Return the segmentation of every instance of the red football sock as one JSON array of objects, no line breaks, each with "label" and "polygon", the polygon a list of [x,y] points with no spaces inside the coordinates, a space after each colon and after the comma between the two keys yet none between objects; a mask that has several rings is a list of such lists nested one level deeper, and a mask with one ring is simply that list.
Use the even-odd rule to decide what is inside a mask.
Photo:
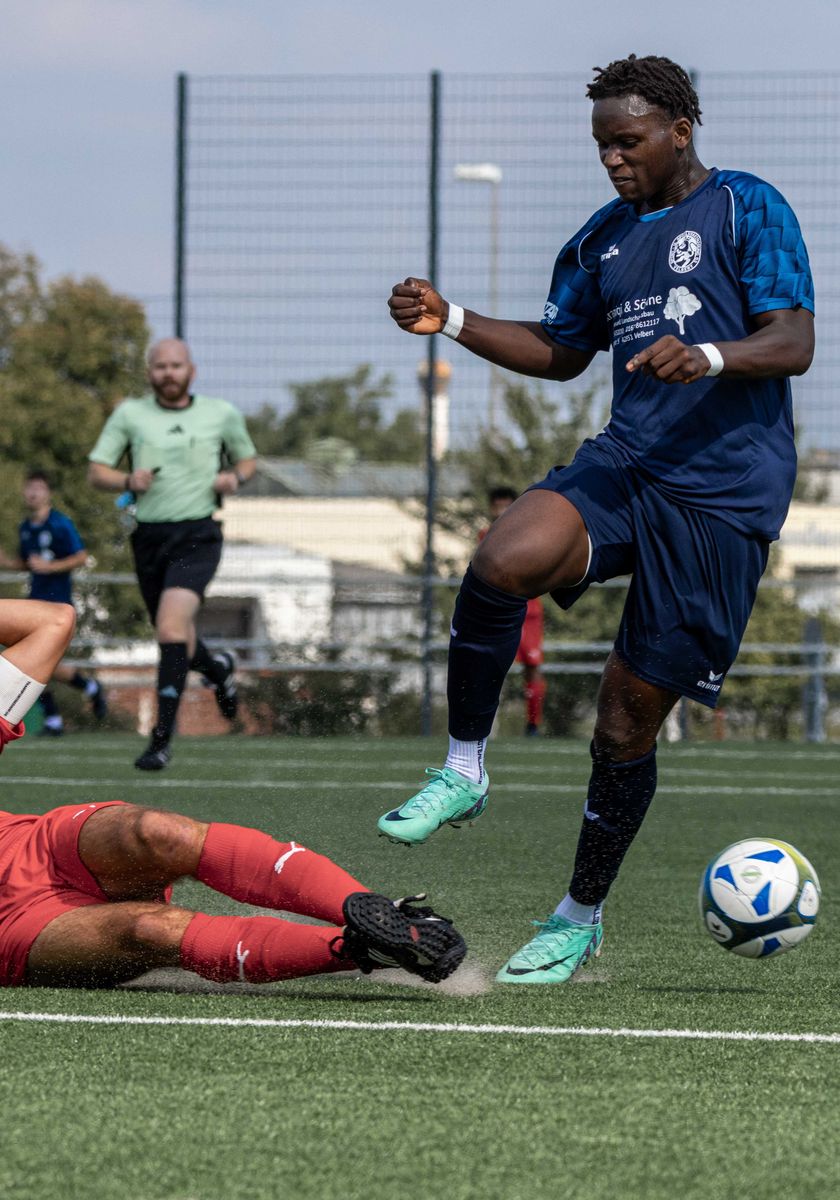
[{"label": "red football sock", "polygon": [[526,718],[528,723],[538,726],[542,723],[543,708],[546,691],[546,680],[540,677],[524,686],[523,693],[526,704]]},{"label": "red football sock", "polygon": [[259,830],[223,823],[211,823],[195,874],[196,878],[215,890],[237,900],[259,906],[285,910],[327,921],[334,925],[343,926],[342,903],[349,893],[369,890],[329,859],[293,842],[281,843]]},{"label": "red football sock", "polygon": [[[331,946],[340,936],[340,931],[334,927],[307,925],[264,916],[248,917],[210,916],[200,913],[195,915],[185,930],[180,947],[180,960],[183,967],[203,977],[220,982],[242,981],[262,983],[319,973],[355,969],[355,963],[332,952]],[[340,950],[340,940],[335,947]]]}]

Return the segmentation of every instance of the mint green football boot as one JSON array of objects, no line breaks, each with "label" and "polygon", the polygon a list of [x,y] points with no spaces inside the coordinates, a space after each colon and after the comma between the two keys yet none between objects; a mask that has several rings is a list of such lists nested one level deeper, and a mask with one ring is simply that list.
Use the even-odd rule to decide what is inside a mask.
[{"label": "mint green football boot", "polygon": [[555,914],[543,922],[534,921],[539,931],[532,940],[513,955],[497,974],[497,982],[513,984],[548,984],[565,982],[592,958],[600,956],[604,930],[600,922],[593,925],[575,924]]},{"label": "mint green football boot", "polygon": [[451,768],[425,768],[430,781],[400,807],[385,814],[378,820],[378,829],[381,835],[388,837],[391,841],[407,845],[417,845],[423,843],[443,825],[449,824],[457,828],[463,822],[473,823],[483,812],[488,800],[489,778],[485,772],[481,784],[475,784]]}]

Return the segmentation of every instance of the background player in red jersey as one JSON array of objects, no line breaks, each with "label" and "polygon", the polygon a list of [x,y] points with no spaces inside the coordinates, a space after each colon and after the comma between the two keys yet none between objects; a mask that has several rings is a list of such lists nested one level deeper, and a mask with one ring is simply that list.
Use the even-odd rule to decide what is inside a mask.
[{"label": "background player in red jersey", "polygon": [[[519,646],[514,660],[523,666],[523,694],[526,710],[525,736],[538,736],[541,725],[546,689],[546,682],[539,668],[543,660],[544,614],[542,598],[536,597],[528,600]],[[488,490],[488,507],[491,523],[496,521],[518,497],[517,492],[510,486],[499,486]],[[489,531],[489,526],[479,531],[478,540],[482,541]]]},{"label": "background player in red jersey", "polygon": [[[462,938],[446,919],[409,901],[394,901],[371,892],[334,863],[295,842],[281,843],[261,831],[217,822],[207,824],[180,815],[114,801],[63,806],[37,816],[0,812],[0,986],[106,986],[123,982],[153,968],[179,966],[216,981],[266,982],[322,972],[399,966],[436,983],[455,971],[467,951]],[[73,635],[74,611],[70,605],[22,600],[0,602],[0,729],[0,749],[24,733],[23,716],[35,702]],[[306,924],[265,916],[210,916],[170,904],[172,883],[187,875],[243,903],[298,913],[328,924]]]}]

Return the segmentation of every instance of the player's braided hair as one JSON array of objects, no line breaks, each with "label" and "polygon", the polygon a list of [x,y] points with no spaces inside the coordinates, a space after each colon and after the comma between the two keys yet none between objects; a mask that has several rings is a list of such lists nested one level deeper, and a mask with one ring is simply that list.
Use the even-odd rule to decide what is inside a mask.
[{"label": "player's braided hair", "polygon": [[666,57],[654,56],[638,57],[632,53],[627,58],[613,61],[605,68],[595,67],[596,77],[587,87],[587,96],[593,100],[636,94],[667,112],[672,119],[684,117],[701,125],[699,100],[688,74],[682,67]]}]

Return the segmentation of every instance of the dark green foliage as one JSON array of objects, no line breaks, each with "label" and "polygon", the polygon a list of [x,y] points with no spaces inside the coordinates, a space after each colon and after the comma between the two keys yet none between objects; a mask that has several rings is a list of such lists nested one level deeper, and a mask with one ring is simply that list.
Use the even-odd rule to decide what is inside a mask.
[{"label": "dark green foliage", "polygon": [[[145,390],[144,354],[149,332],[141,304],[112,292],[99,279],[59,279],[45,285],[40,279],[38,262],[30,256],[17,257],[0,246],[0,410],[0,543],[9,552],[17,552],[16,529],[22,515],[20,492],[25,473],[32,466],[46,471],[52,482],[55,506],[73,518],[92,556],[91,567],[99,572],[131,571],[126,529],[120,522],[112,496],[95,491],[86,483],[87,457],[108,414],[122,397]],[[85,591],[80,608],[80,627],[89,633],[109,626],[127,631],[141,619],[135,590],[113,585],[98,585],[95,591]]]},{"label": "dark green foliage", "polygon": [[387,374],[375,379],[371,365],[362,365],[348,375],[323,378],[289,385],[294,407],[286,416],[280,416],[275,408],[266,405],[248,420],[248,428],[261,455],[294,458],[319,457],[319,446],[327,442],[328,458],[349,454],[349,462],[355,458],[376,462],[421,462],[425,452],[425,441],[418,414],[411,410],[399,411],[389,425],[383,422],[381,403],[392,396],[392,380]]},{"label": "dark green foliage", "polygon": [[262,733],[311,736],[328,736],[378,731],[381,716],[389,703],[392,676],[365,671],[341,673],[314,670],[291,674],[282,673],[258,675],[243,693],[243,701]]}]

